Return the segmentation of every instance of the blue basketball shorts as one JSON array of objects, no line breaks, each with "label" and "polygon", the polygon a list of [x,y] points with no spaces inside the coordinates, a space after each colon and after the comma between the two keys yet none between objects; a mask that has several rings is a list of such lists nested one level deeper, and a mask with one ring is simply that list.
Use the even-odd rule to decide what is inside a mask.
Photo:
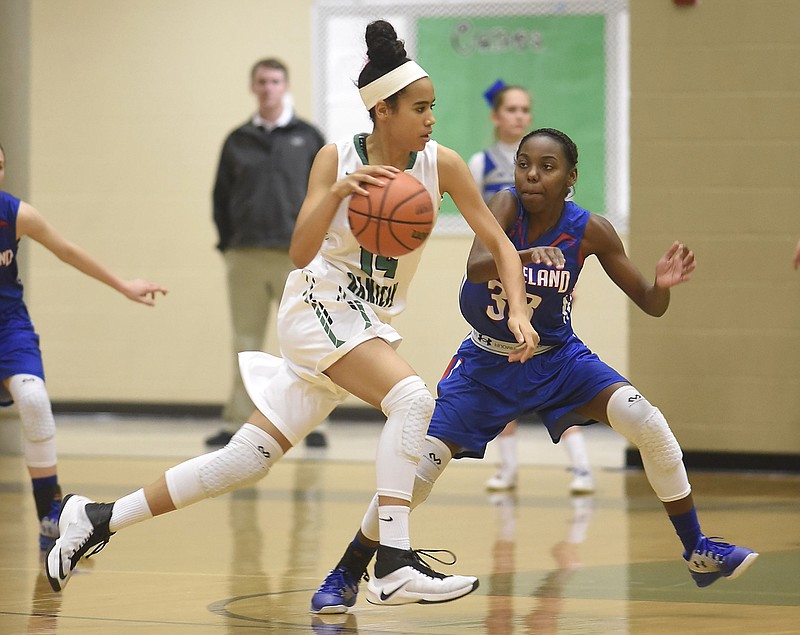
[{"label": "blue basketball shorts", "polygon": [[[4,313],[0,318],[0,381],[12,376],[20,374],[29,374],[37,376],[44,380],[44,373],[41,354],[39,346],[39,337],[35,331],[25,308],[21,307],[17,310]],[[0,382],[0,406],[7,406],[13,403],[11,396]]]},{"label": "blue basketball shorts", "polygon": [[469,457],[482,458],[488,443],[500,434],[509,422],[522,416],[536,414],[542,419],[554,443],[558,442],[564,431],[570,426],[595,423],[574,413],[574,409],[586,404],[608,385],[628,380],[606,364],[575,336],[565,343],[533,357],[523,364],[509,362],[506,356],[480,349],[468,337],[462,344],[439,383],[435,410],[427,434],[462,447],[462,451],[456,453],[455,458]]}]

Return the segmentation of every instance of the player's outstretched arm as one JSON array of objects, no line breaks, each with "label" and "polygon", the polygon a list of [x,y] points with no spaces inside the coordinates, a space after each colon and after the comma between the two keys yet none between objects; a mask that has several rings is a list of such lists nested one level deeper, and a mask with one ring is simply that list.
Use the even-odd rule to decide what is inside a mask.
[{"label": "player's outstretched arm", "polygon": [[167,290],[159,285],[142,279],[124,280],[120,278],[80,247],[65,238],[54,229],[34,207],[21,201],[17,219],[17,237],[28,236],[45,247],[61,260],[85,274],[106,284],[133,301],[150,306],[154,306],[156,294],[166,294]]},{"label": "player's outstretched arm", "polygon": [[625,252],[624,247],[616,231],[608,220],[593,214],[587,224],[582,243],[582,252],[585,258],[592,254],[596,255],[604,269],[614,283],[622,290],[647,314],[658,317],[665,313],[669,305],[671,287],[689,280],[696,265],[694,255],[685,245],[675,241],[657,263],[654,283],[647,281]]}]

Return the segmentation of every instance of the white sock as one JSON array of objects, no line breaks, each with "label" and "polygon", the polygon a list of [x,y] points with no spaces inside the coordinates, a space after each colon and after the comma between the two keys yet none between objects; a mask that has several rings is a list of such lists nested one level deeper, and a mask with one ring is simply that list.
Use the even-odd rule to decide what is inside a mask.
[{"label": "white sock", "polygon": [[119,530],[145,520],[152,518],[153,516],[146,499],[143,488],[138,490],[119,499],[113,505],[111,518],[109,522],[109,528],[111,532],[115,532]]},{"label": "white sock", "polygon": [[500,471],[502,475],[512,478],[516,475],[518,465],[517,454],[517,434],[500,435],[497,439],[501,462],[500,467]]},{"label": "white sock", "polygon": [[591,473],[591,468],[589,462],[587,449],[584,435],[579,429],[562,436],[562,440],[565,446],[571,466],[574,470],[587,473]]},{"label": "white sock", "polygon": [[378,512],[380,535],[380,544],[400,549],[407,550],[411,548],[409,533],[409,507],[400,505],[384,505],[378,507]]}]

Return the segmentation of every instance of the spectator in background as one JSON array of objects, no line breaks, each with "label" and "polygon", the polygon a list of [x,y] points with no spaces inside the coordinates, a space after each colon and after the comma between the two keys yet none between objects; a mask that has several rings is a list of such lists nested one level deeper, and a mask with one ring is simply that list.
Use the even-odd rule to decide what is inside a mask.
[{"label": "spectator in background", "polygon": [[[276,58],[258,60],[251,69],[251,90],[257,101],[257,110],[251,119],[231,132],[223,145],[213,192],[213,217],[219,236],[217,247],[222,253],[225,261],[232,324],[233,382],[229,398],[223,410],[223,419],[232,424],[230,431],[224,429],[205,440],[208,446],[224,446],[230,439],[235,429],[252,414],[253,405],[244,388],[238,366],[238,352],[263,349],[270,316],[280,300],[287,276],[293,268],[288,250],[297,215],[306,194],[309,173],[316,154],[324,144],[323,136],[315,127],[294,115],[289,92],[288,68]],[[325,435],[316,430],[307,437],[306,445],[325,446]]]}]

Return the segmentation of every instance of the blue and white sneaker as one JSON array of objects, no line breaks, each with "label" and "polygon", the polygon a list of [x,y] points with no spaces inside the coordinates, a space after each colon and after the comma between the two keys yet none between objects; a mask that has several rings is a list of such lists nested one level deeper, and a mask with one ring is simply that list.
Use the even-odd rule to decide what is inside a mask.
[{"label": "blue and white sneaker", "polygon": [[51,512],[46,516],[41,519],[40,523],[39,546],[41,552],[46,553],[53,547],[59,535],[59,529],[58,525],[59,515],[59,510],[57,507],[56,510]]},{"label": "blue and white sneaker", "polygon": [[752,564],[759,554],[747,548],[715,540],[701,535],[692,554],[684,553],[684,559],[688,561],[688,566],[692,577],[698,587],[707,587],[723,576],[732,580],[743,574]]},{"label": "blue and white sneaker", "polygon": [[311,613],[328,614],[337,614],[346,613],[348,609],[354,606],[357,598],[359,583],[361,579],[368,581],[370,576],[365,572],[360,576],[356,577],[345,567],[338,566],[331,570],[312,598],[310,609]]}]

